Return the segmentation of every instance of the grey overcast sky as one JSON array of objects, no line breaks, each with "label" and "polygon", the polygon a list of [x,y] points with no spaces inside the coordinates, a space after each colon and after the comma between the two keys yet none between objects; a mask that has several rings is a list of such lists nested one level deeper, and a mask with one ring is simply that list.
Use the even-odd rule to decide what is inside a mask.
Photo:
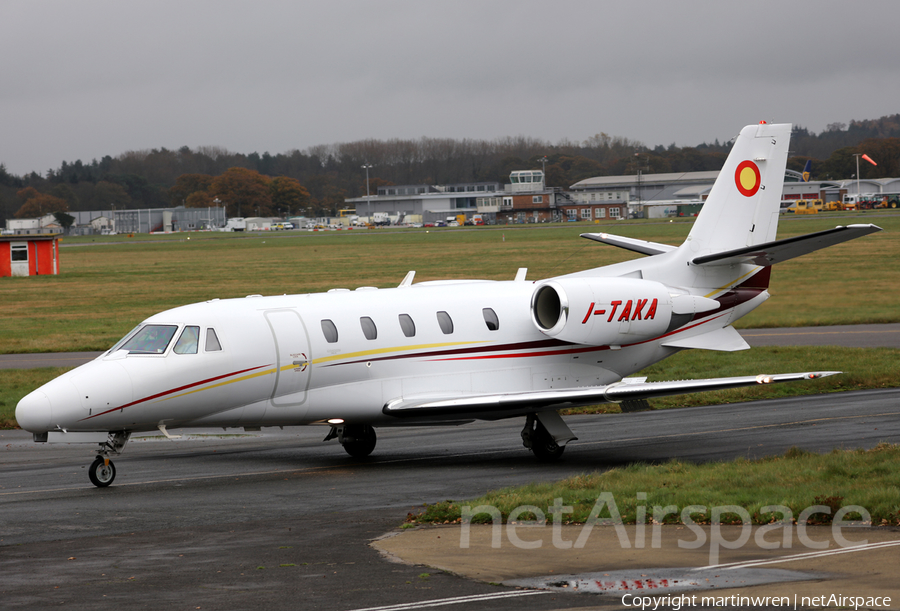
[{"label": "grey overcast sky", "polygon": [[579,142],[600,131],[653,145],[693,145],[732,138],[743,125],[761,120],[797,123],[819,133],[830,123],[879,117],[900,112],[900,3],[895,0],[618,1],[588,0],[333,0],[323,1],[143,0],[3,0],[0,4],[0,110],[0,161],[12,174],[39,173],[79,159],[85,162],[133,150],[212,145],[243,153],[279,153],[316,145],[367,139],[438,137],[485,139],[522,135],[556,142],[565,138]]}]

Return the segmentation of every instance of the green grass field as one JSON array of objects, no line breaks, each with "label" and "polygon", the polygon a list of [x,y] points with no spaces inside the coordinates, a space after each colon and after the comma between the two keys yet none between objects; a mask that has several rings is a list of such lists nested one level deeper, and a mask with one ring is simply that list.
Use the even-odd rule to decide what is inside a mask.
[{"label": "green grass field", "polygon": [[[367,230],[257,234],[192,233],[161,236],[66,238],[60,254],[60,276],[0,279],[0,303],[4,304],[0,327],[0,353],[104,350],[147,316],[172,307],[213,298],[316,292],[338,287],[396,286],[409,270],[417,270],[417,281],[452,278],[512,279],[520,266],[529,268],[528,278],[537,279],[634,258],[632,253],[577,237],[585,231],[602,231],[677,245],[689,233],[691,220],[624,221],[602,225],[579,223],[545,226],[523,226],[402,230]],[[870,212],[866,214],[839,214],[783,219],[778,238],[818,231],[842,224],[874,222],[886,231],[802,257],[774,267],[770,291],[774,298],[736,324],[741,327],[821,325],[900,321],[900,308],[894,291],[900,284],[900,214]]]},{"label": "green grass field", "polygon": [[[784,455],[754,460],[740,460],[696,465],[675,460],[661,465],[635,464],[598,473],[577,475],[561,481],[501,489],[466,502],[447,501],[427,506],[420,515],[408,518],[409,523],[457,523],[461,517],[461,507],[485,505],[496,507],[505,521],[515,508],[528,505],[540,508],[551,522],[554,499],[562,499],[561,505],[570,507],[563,518],[566,523],[585,523],[601,493],[612,492],[623,523],[635,524],[638,507],[643,507],[648,520],[653,517],[653,507],[675,506],[660,522],[679,524],[683,507],[700,504],[706,507],[736,505],[747,510],[753,523],[764,524],[783,516],[762,511],[768,504],[789,507],[795,520],[806,507],[825,505],[831,509],[831,515],[819,514],[816,518],[828,524],[838,508],[856,504],[870,512],[871,525],[900,525],[900,473],[892,467],[900,457],[900,445],[882,444],[870,450],[837,450],[820,455],[793,448]],[[709,513],[700,512],[692,515],[693,522],[709,523]],[[474,523],[491,521],[489,514],[480,514],[471,518]],[[609,518],[608,506],[598,517]],[[646,499],[638,499],[637,493],[646,493]],[[845,519],[860,519],[858,514]],[[534,519],[532,514],[523,519]]]}]

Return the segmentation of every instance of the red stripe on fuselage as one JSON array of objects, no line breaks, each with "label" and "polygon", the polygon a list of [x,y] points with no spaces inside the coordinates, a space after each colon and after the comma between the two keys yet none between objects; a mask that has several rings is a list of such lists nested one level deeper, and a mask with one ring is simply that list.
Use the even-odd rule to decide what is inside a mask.
[{"label": "red stripe on fuselage", "polygon": [[149,396],[121,406],[116,407],[94,415],[81,419],[81,421],[87,420],[119,410],[168,395],[192,388],[229,377],[241,374],[262,368],[267,367],[272,365],[265,365],[245,369],[234,372],[221,375],[182,386]]}]

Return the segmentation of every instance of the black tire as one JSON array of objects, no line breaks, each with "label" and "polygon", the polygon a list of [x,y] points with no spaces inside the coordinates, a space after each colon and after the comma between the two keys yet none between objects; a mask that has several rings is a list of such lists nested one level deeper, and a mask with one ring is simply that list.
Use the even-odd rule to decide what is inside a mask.
[{"label": "black tire", "polygon": [[103,457],[98,456],[89,468],[89,478],[92,484],[98,487],[107,487],[114,481],[116,474],[115,466],[110,459],[107,464]]},{"label": "black tire", "polygon": [[369,425],[345,425],[343,433],[343,440],[342,445],[345,451],[351,456],[358,459],[364,458],[370,455],[376,446],[377,438],[373,427]]},{"label": "black tire", "polygon": [[532,437],[532,444],[531,449],[538,461],[543,462],[553,462],[559,459],[565,450],[565,446],[558,445],[540,422],[537,422]]}]

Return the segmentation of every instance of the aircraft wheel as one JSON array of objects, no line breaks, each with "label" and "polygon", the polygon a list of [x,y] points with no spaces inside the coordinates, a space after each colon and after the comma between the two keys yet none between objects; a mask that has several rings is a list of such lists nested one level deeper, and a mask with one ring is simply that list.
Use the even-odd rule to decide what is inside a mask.
[{"label": "aircraft wheel", "polygon": [[371,454],[376,445],[377,438],[373,427],[369,425],[346,425],[344,428],[342,446],[349,455],[355,458],[364,458]]},{"label": "aircraft wheel", "polygon": [[541,462],[552,462],[560,458],[565,450],[565,446],[558,445],[539,421],[533,433],[531,449],[537,459]]},{"label": "aircraft wheel", "polygon": [[89,477],[91,482],[98,487],[106,487],[110,485],[115,478],[116,472],[115,466],[111,460],[107,463],[102,456],[98,456],[89,468]]}]

